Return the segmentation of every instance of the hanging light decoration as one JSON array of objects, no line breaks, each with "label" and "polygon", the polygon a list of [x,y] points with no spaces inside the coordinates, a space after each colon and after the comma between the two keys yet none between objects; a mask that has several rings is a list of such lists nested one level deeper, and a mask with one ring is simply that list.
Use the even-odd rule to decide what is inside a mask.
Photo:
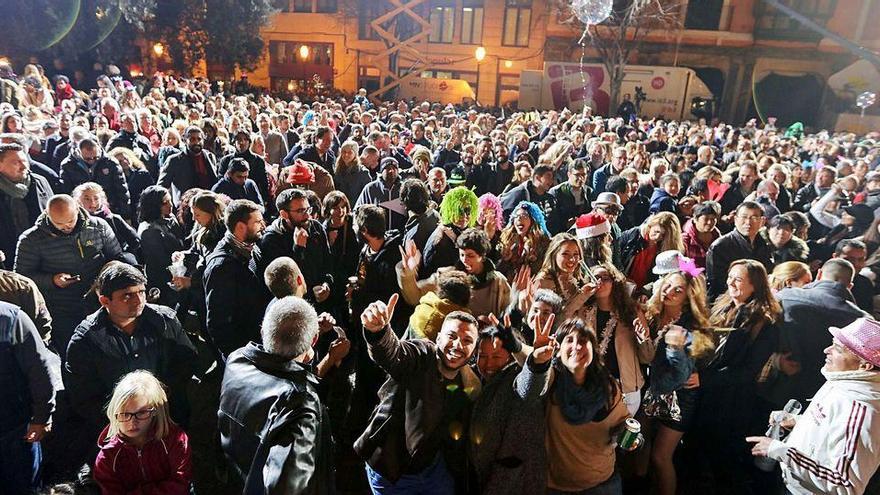
[{"label": "hanging light decoration", "polygon": [[571,8],[576,17],[582,22],[587,25],[593,25],[598,24],[606,20],[612,14],[613,0],[573,0]]}]

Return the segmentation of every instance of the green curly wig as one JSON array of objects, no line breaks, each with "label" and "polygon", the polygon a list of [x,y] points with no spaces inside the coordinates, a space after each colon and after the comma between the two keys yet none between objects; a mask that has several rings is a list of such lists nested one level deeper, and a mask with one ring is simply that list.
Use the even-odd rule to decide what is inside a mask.
[{"label": "green curly wig", "polygon": [[441,223],[445,225],[454,224],[462,218],[462,209],[469,209],[470,213],[467,227],[472,227],[476,224],[478,215],[478,199],[474,192],[464,186],[460,186],[452,189],[445,194],[441,203],[440,208]]}]

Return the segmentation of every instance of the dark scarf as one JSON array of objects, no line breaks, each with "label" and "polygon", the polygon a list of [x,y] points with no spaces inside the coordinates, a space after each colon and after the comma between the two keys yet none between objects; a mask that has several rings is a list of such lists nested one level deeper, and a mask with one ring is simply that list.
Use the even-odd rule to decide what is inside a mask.
[{"label": "dark scarf", "polygon": [[574,383],[574,378],[570,371],[556,361],[554,368],[556,372],[555,389],[555,398],[559,405],[562,415],[569,424],[580,425],[592,421],[603,409],[607,401],[605,388],[597,383],[592,383],[588,380],[582,387]]}]

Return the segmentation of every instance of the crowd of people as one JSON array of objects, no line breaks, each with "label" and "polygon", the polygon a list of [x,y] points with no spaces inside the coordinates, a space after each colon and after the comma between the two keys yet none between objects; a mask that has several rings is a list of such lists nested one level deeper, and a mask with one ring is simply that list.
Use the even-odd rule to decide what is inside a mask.
[{"label": "crowd of people", "polygon": [[63,74],[50,81],[38,65],[28,65],[22,78],[0,63],[0,342],[0,493],[220,493],[749,494],[864,493],[879,464],[880,324],[875,319],[880,279],[880,136],[779,129],[750,120],[746,125],[595,116],[589,110],[503,112],[416,101],[370,101],[365,93],[306,101],[226,93],[208,81],[158,74],[135,85],[111,70],[90,88],[74,88]]}]

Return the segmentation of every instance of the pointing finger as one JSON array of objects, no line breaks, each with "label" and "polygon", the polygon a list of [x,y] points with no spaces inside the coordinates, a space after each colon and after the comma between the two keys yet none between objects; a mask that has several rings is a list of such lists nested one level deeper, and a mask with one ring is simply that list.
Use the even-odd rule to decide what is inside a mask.
[{"label": "pointing finger", "polygon": [[385,316],[389,323],[394,312],[394,310],[399,298],[399,293],[394,293],[390,298],[384,312],[385,312]]}]

